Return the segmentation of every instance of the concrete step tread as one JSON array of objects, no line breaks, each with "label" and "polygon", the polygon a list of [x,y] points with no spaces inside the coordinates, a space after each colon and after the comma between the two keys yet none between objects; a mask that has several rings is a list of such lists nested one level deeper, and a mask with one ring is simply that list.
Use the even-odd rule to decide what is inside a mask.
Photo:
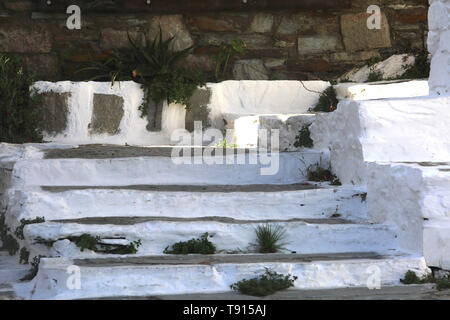
[{"label": "concrete step tread", "polygon": [[362,287],[349,288],[327,289],[311,289],[307,290],[291,289],[284,290],[265,297],[259,297],[246,295],[232,291],[220,293],[200,294],[159,295],[153,296],[129,296],[107,297],[95,298],[99,300],[201,300],[301,300],[425,300],[434,299],[438,300],[443,299],[450,300],[450,290],[442,291],[437,291],[434,285],[426,284],[422,285],[412,285],[384,286],[377,290],[373,290]]},{"label": "concrete step tread", "polygon": [[[223,155],[241,153],[258,153],[258,150],[249,148],[221,148],[205,146],[169,146],[147,147],[128,146],[116,145],[81,145],[75,148],[48,149],[44,150],[43,149],[44,159],[73,159],[77,158],[84,159],[102,159],[123,158],[146,157],[171,157],[172,153],[175,148],[183,148],[184,155],[186,155],[189,149],[192,157],[196,149],[199,152],[201,148],[201,155],[207,149],[210,154],[214,156],[216,150],[220,150]],[[308,150],[304,153],[310,153],[315,151]]]},{"label": "concrete step tread", "polygon": [[333,225],[338,224],[354,224],[351,221],[339,218],[310,219],[306,218],[280,219],[274,219],[248,220],[236,219],[228,217],[211,216],[203,217],[186,218],[174,217],[161,217],[157,216],[141,217],[131,217],[125,216],[123,217],[92,217],[77,219],[51,220],[43,223],[62,223],[66,224],[70,223],[90,225],[132,225],[150,222],[216,222],[230,224],[242,224],[265,223],[275,223],[302,222],[309,224],[329,224]]},{"label": "concrete step tread", "polygon": [[[396,257],[403,257],[404,255],[400,253],[396,254],[388,255],[375,252],[345,252],[341,253],[293,254],[276,253],[274,254],[225,254],[203,255],[192,254],[186,255],[163,255],[141,256],[125,256],[109,257],[93,258],[73,259],[73,264],[81,267],[85,266],[94,267],[106,267],[130,265],[205,265],[228,264],[275,263],[305,263],[323,261],[340,261],[363,260],[374,260],[393,259]],[[60,258],[45,258],[51,260]]]},{"label": "concrete step tread", "polygon": [[328,186],[310,183],[297,183],[295,184],[279,185],[271,184],[249,185],[140,185],[118,186],[41,186],[43,191],[55,192],[61,192],[77,190],[87,190],[91,189],[98,190],[133,190],[144,191],[167,192],[200,192],[205,193],[209,192],[213,193],[250,192],[273,192],[298,191],[324,189]]}]

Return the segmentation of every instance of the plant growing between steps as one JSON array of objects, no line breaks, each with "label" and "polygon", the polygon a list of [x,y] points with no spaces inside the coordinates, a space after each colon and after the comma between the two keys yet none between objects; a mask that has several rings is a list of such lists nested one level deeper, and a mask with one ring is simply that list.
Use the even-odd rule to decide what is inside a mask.
[{"label": "plant growing between steps", "polygon": [[341,183],[338,177],[334,174],[332,172],[331,166],[327,169],[321,167],[319,163],[314,164],[316,165],[312,165],[308,166],[307,171],[307,178],[309,181],[318,182],[324,182],[329,181],[331,185],[339,186]]},{"label": "plant growing between steps", "polygon": [[25,226],[30,224],[34,224],[46,222],[44,217],[38,217],[36,218],[31,220],[25,219],[21,219],[21,223],[20,226],[17,227],[15,231],[15,234],[19,239],[24,240],[24,236],[23,231]]},{"label": "plant growing between steps", "polygon": [[204,254],[204,255],[216,253],[216,248],[213,243],[208,240],[208,233],[204,233],[200,238],[196,239],[194,238],[190,240],[183,242],[178,242],[172,245],[172,249],[170,251],[169,246],[164,249],[164,254]]},{"label": "plant growing between steps", "polygon": [[294,282],[297,280],[297,276],[285,275],[279,274],[266,268],[265,273],[259,277],[254,278],[250,279],[245,279],[238,282],[230,286],[232,290],[238,291],[243,294],[261,297],[273,294],[278,291],[284,290],[294,286]]},{"label": "plant growing between steps", "polygon": [[259,226],[255,229],[256,237],[257,238],[256,245],[257,251],[260,253],[274,253],[278,252],[283,249],[286,243],[282,242],[285,238],[286,231],[283,227],[279,225],[275,225],[265,224],[266,225]]},{"label": "plant growing between steps", "polygon": [[33,279],[37,274],[39,270],[39,266],[41,258],[45,258],[45,256],[40,255],[34,257],[32,262],[29,264],[31,264],[31,268],[28,274],[21,279],[19,280],[24,281],[29,281]]},{"label": "plant growing between steps", "polygon": [[436,289],[441,290],[450,289],[450,276],[448,275],[445,277],[439,279],[435,277],[433,273],[429,273],[420,278],[417,275],[414,271],[408,270],[405,275],[403,279],[400,279],[400,282],[407,285],[412,284],[419,284],[432,283],[436,284]]},{"label": "plant growing between steps", "polygon": [[313,146],[313,141],[310,136],[310,131],[309,129],[310,125],[304,125],[300,130],[298,135],[295,138],[294,147],[299,148],[299,147],[312,148]]},{"label": "plant growing between steps", "polygon": [[0,141],[3,142],[15,143],[42,142],[42,136],[40,128],[41,120],[41,111],[39,107],[41,100],[41,96],[37,94],[35,89],[31,89],[34,82],[34,73],[21,63],[21,59],[11,56],[0,54]]},{"label": "plant growing between steps", "polygon": [[74,242],[78,248],[79,246],[81,253],[86,249],[99,253],[114,254],[134,254],[138,252],[138,249],[141,245],[141,240],[134,241],[127,245],[107,244],[101,243],[101,239],[100,236],[93,236],[89,234],[83,234],[78,237],[71,237],[70,240]]}]

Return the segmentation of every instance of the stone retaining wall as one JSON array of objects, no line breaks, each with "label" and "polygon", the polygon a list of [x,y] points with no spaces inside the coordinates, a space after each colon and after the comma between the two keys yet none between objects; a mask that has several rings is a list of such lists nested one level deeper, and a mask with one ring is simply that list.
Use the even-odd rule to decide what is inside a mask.
[{"label": "stone retaining wall", "polygon": [[[47,11],[42,1],[22,0],[1,0],[0,5],[0,53],[16,53],[24,57],[26,62],[38,69],[38,79],[43,80],[85,80],[88,75],[74,72],[84,66],[92,57],[98,60],[107,59],[109,50],[128,46],[127,31],[134,37],[141,37],[145,30],[152,39],[161,25],[165,35],[175,35],[174,48],[179,49],[193,45],[197,47],[194,54],[187,58],[186,64],[206,70],[211,74],[215,66],[215,57],[221,44],[239,37],[247,43],[247,53],[239,59],[234,67],[234,78],[239,79],[328,79],[339,75],[356,65],[362,64],[370,58],[387,57],[394,53],[411,51],[424,48],[426,43],[428,2],[424,0],[357,0],[347,1],[345,6],[324,5],[319,9],[274,10],[270,5],[267,10],[234,10],[215,12],[170,12],[163,14],[152,14],[150,10],[134,13],[87,11],[82,11],[82,21],[81,30],[67,30],[66,21],[69,16],[65,11],[51,10],[52,4]],[[369,30],[366,26],[368,5],[379,5],[382,13],[381,30]],[[84,0],[71,3],[85,3],[90,1]],[[123,3],[113,1],[107,3]]]}]

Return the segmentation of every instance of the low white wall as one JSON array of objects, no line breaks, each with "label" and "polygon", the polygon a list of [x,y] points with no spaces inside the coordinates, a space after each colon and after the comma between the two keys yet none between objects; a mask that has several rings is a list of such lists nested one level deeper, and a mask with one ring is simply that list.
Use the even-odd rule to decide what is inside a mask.
[{"label": "low white wall", "polygon": [[[44,141],[63,143],[84,144],[100,143],[117,144],[144,145],[169,144],[170,133],[175,129],[180,128],[184,128],[185,114],[184,106],[180,105],[164,105],[162,113],[162,132],[151,132],[146,129],[147,123],[147,118],[141,118],[141,114],[138,108],[142,103],[144,95],[140,84],[131,81],[121,82],[117,82],[112,88],[110,82],[75,82],[65,81],[56,83],[48,82],[37,82],[34,86],[40,93],[45,92],[54,92],[58,93],[69,92],[71,93],[68,104],[68,118],[66,130],[62,133],[56,135],[44,134]],[[89,134],[89,125],[91,122],[93,110],[93,97],[95,93],[100,94],[105,94],[116,95],[123,98],[124,102],[123,107],[124,114],[119,127],[120,132],[116,135],[100,134]]]},{"label": "low white wall", "polygon": [[392,82],[355,83],[341,83],[334,86],[338,100],[367,100],[391,98],[403,98],[425,96],[429,96],[429,90],[428,81],[424,80],[412,80],[414,81]]},{"label": "low white wall", "polygon": [[317,149],[329,149],[332,166],[342,183],[364,184],[366,175],[366,162],[379,161],[393,162],[406,161],[418,161],[442,162],[450,160],[450,140],[445,137],[450,136],[450,96],[445,97],[423,97],[403,99],[393,99],[365,101],[343,101],[339,103],[337,110],[331,113],[318,114],[315,121],[310,128],[312,138]]},{"label": "low white wall", "polygon": [[331,84],[326,81],[304,81],[307,91],[299,81],[225,81],[220,83],[208,83],[207,86],[211,91],[211,100],[209,105],[211,122],[214,128],[222,129],[224,125],[222,114],[256,115],[254,114],[301,114],[306,112],[318,102],[320,95]]}]

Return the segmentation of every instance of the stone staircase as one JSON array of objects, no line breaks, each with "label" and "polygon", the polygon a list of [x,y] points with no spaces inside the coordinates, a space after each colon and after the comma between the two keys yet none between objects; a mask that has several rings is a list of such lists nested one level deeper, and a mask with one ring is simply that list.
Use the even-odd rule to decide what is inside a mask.
[{"label": "stone staircase", "polygon": [[[89,115],[80,116],[80,121],[70,120],[66,131],[58,133],[50,143],[16,145],[0,144],[1,201],[6,225],[22,250],[29,253],[29,261],[41,256],[37,276],[29,282],[18,283],[16,278],[3,285],[25,299],[71,299],[217,293],[230,291],[230,285],[243,279],[260,275],[268,268],[280,273],[296,275],[295,289],[315,289],[381,286],[397,286],[407,270],[413,270],[420,276],[429,271],[425,257],[431,256],[422,250],[422,234],[424,209],[421,200],[405,207],[412,210],[412,214],[398,209],[414,197],[400,184],[408,179],[404,171],[397,181],[387,179],[389,173],[378,174],[383,160],[390,165],[399,160],[424,159],[431,151],[443,149],[437,144],[419,154],[412,153],[411,133],[420,131],[417,125],[424,104],[432,106],[427,110],[438,110],[439,101],[430,99],[391,100],[358,101],[358,96],[368,93],[390,97],[401,84],[368,85],[338,88],[338,94],[354,101],[341,101],[337,110],[330,114],[307,114],[308,107],[318,99],[317,93],[306,95],[294,82],[230,82],[209,85],[210,121],[220,130],[231,129],[238,146],[234,148],[207,147],[199,145],[169,146],[156,143],[167,138],[166,131],[134,135],[134,125],[145,131],[145,121],[141,121],[135,111],[139,89],[130,82],[123,86],[127,92],[101,84],[41,83],[60,92],[74,90],[80,98],[83,92],[123,95],[126,122],[120,122],[122,133],[112,136],[98,136],[87,133]],[[255,251],[255,228],[266,224],[282,226],[285,230],[284,251],[274,254],[260,254]],[[218,251],[213,255],[180,255],[163,254],[166,248],[177,242],[198,238],[206,233]],[[317,166],[333,169],[344,185],[308,181],[308,171]],[[447,180],[447,166],[443,165],[433,172],[442,179],[438,189],[428,188],[429,182],[419,200],[434,194],[445,203]],[[293,140],[301,127],[310,123],[314,149],[293,147]],[[102,246],[110,249],[96,252],[78,247],[75,241],[85,234],[95,237]],[[260,129],[280,129],[280,143],[278,149],[260,135]],[[75,273],[79,275],[80,287],[69,286]],[[286,108],[278,110],[276,91],[285,94],[278,97]],[[80,103],[68,107],[76,119]],[[395,109],[393,120],[379,113]],[[329,85],[326,81],[309,84],[324,89]],[[444,212],[441,217],[448,218],[444,207],[429,205]],[[414,87],[407,95],[415,96],[420,90]],[[141,146],[150,138],[154,146]],[[137,146],[128,146],[126,141],[135,141]],[[412,109],[408,118],[401,112]],[[425,123],[433,123],[433,113]],[[137,251],[122,251],[133,246]],[[428,137],[437,136],[427,129]],[[426,234],[432,234],[436,229],[430,228]],[[440,241],[444,236],[437,236],[433,241]],[[431,261],[441,261],[438,254]],[[81,144],[70,144],[78,138]],[[433,152],[432,163],[438,161]],[[17,266],[19,251],[14,258]],[[163,121],[163,128],[171,127]],[[415,128],[405,132],[402,128]]]},{"label": "stone staircase", "polygon": [[[374,268],[379,272],[381,285],[397,285],[407,269],[422,274],[427,270],[423,257],[398,250],[396,229],[384,224],[373,224],[368,218],[364,187],[338,186],[308,181],[305,173],[308,167],[320,161],[327,168],[328,162],[326,153],[314,150],[269,154],[268,157],[279,157],[279,173],[261,176],[260,154],[249,149],[243,153],[247,158],[254,152],[258,164],[226,165],[226,157],[236,160],[237,154],[223,155],[224,164],[195,163],[195,152],[207,148],[186,148],[193,164],[175,165],[171,157],[174,147],[66,146],[42,144],[17,146],[3,145],[10,152],[1,162],[12,169],[3,171],[3,179],[9,187],[6,221],[12,231],[21,226],[21,219],[30,220],[43,216],[45,222],[29,224],[23,228],[24,239],[17,239],[21,248],[27,248],[31,257],[41,256],[38,275],[29,283],[14,285],[21,296],[28,299],[64,299],[209,293],[229,291],[232,283],[262,274],[266,267],[280,273],[290,273],[298,277],[294,288],[301,289],[367,286]],[[280,225],[286,229],[285,250],[277,254],[259,254],[254,251],[255,227],[266,224]],[[199,237],[206,232],[220,253],[210,256],[193,255],[183,256],[162,254],[165,248],[177,242]],[[93,252],[87,249],[81,252],[73,240],[84,234],[100,237],[100,243],[120,248],[140,240],[137,253],[119,254]],[[67,284],[73,265],[80,269],[81,289],[69,289]]]}]

